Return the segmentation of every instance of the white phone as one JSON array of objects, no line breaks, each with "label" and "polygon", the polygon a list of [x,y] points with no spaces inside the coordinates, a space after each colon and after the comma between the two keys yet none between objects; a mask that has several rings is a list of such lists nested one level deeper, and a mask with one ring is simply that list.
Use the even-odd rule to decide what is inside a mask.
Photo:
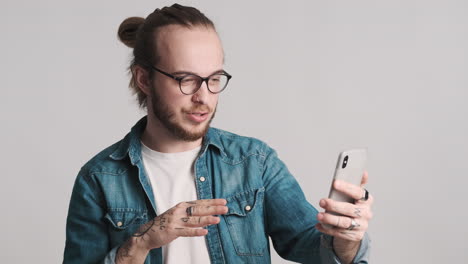
[{"label": "white phone", "polygon": [[[367,154],[367,149],[353,149],[344,151],[339,154],[337,164],[335,169],[334,176],[330,189],[329,195],[328,197],[336,201],[354,203],[354,199],[338,191],[333,188],[333,182],[338,179],[359,186],[361,182],[363,174],[366,168]],[[334,212],[325,211],[328,213],[336,215],[341,215]],[[323,226],[326,228],[332,228],[332,226],[324,224]]]}]

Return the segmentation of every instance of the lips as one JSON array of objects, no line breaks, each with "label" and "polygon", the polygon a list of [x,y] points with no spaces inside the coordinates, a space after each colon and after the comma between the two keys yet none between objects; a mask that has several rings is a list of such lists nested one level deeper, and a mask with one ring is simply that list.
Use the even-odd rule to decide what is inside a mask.
[{"label": "lips", "polygon": [[205,121],[208,117],[209,116],[208,112],[188,112],[187,115],[189,119],[190,120],[196,123],[200,123]]}]

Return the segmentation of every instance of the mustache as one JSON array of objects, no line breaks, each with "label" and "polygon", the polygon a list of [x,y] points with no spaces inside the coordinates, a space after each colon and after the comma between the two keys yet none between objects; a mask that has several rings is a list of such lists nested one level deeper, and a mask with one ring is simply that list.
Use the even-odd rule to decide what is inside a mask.
[{"label": "mustache", "polygon": [[212,111],[212,109],[207,105],[197,105],[192,107],[191,107],[187,109],[183,109],[184,112],[191,113],[198,112],[211,113]]}]

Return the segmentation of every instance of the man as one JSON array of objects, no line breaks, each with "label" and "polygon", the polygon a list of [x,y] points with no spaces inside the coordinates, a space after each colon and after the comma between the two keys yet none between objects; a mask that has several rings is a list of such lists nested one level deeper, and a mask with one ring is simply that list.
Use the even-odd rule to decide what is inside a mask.
[{"label": "man", "polygon": [[[367,263],[369,241],[366,232],[371,213],[372,198],[362,187],[336,181],[334,188],[355,198],[356,204],[342,203],[327,199],[320,200],[320,207],[345,215],[339,216],[318,212],[306,200],[298,184],[273,150],[261,141],[232,134],[209,126],[215,114],[219,93],[226,88],[231,77],[223,68],[224,53],[213,23],[196,9],[175,4],[153,12],[146,18],[128,18],[119,27],[119,38],[133,50],[134,57],[130,67],[132,75],[130,86],[138,96],[140,106],[147,108],[147,116],[140,120],[125,138],[101,152],[84,165],[76,180],[71,199],[67,222],[67,238],[63,263],[270,263],[268,236],[272,238],[275,250],[284,258],[303,263]],[[332,229],[324,229],[321,223],[337,226]],[[368,180],[365,173],[363,183]]]}]

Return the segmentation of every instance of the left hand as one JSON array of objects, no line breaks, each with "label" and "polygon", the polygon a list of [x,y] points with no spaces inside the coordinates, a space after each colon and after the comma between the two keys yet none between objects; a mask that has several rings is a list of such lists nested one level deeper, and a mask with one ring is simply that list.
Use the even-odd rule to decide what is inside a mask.
[{"label": "left hand", "polygon": [[[355,200],[355,203],[340,202],[330,199],[320,199],[320,206],[329,212],[333,212],[343,215],[339,216],[328,213],[322,212],[317,215],[317,218],[319,222],[315,227],[321,232],[330,235],[339,240],[344,240],[353,243],[360,242],[363,238],[365,233],[368,228],[369,222],[372,216],[371,206],[373,202],[373,197],[369,194],[367,202],[361,199],[365,194],[365,189],[362,187],[368,182],[368,173],[365,171],[361,182],[361,186],[354,185],[344,181],[338,180],[334,181],[333,186],[335,189],[351,197]],[[327,229],[322,226],[322,223],[334,226],[334,228]],[[355,223],[355,227],[351,229],[353,219]]]}]

